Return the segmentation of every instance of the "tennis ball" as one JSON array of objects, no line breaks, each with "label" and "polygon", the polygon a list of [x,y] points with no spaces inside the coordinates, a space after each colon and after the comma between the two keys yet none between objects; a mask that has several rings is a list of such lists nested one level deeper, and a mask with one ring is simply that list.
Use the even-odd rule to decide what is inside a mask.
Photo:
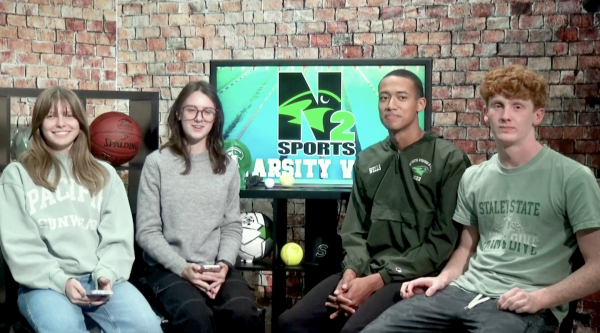
[{"label": "tennis ball", "polygon": [[294,178],[292,174],[290,173],[283,173],[280,178],[280,182],[282,186],[290,187],[293,186],[294,182]]},{"label": "tennis ball", "polygon": [[280,256],[283,262],[287,265],[291,265],[291,266],[300,264],[303,258],[303,250],[298,244],[293,242],[289,242],[283,246],[280,252]]}]

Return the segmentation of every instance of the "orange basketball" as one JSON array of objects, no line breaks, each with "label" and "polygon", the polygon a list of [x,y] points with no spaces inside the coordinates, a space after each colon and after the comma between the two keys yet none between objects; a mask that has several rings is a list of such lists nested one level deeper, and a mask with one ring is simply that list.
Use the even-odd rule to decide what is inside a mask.
[{"label": "orange basketball", "polygon": [[125,114],[117,112],[108,112],[96,118],[90,126],[91,150],[93,156],[106,161],[115,166],[121,165],[128,162],[135,157],[141,144],[141,132],[137,123],[129,116]]}]

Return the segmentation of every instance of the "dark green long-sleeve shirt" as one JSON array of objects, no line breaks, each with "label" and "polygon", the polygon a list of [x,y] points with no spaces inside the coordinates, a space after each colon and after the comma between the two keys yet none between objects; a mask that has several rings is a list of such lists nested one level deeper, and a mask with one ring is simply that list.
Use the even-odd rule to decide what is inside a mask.
[{"label": "dark green long-sleeve shirt", "polygon": [[380,272],[385,283],[407,280],[437,273],[449,258],[455,247],[459,234],[459,228],[452,221],[456,203],[458,186],[462,175],[470,163],[466,154],[454,145],[440,138],[434,133],[427,133],[422,139],[401,151],[397,150],[389,138],[368,148],[359,154],[354,166],[354,184],[341,234],[345,256],[343,263],[344,269],[353,269],[360,277]]}]

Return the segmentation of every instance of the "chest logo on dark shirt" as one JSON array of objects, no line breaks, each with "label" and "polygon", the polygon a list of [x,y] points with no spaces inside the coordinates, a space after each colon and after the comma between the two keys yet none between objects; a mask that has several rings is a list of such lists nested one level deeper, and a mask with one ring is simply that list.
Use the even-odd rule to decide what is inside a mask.
[{"label": "chest logo on dark shirt", "polygon": [[377,172],[381,170],[381,167],[379,163],[377,166],[371,167],[369,169],[369,173],[371,174]]},{"label": "chest logo on dark shirt", "polygon": [[410,167],[413,172],[413,179],[416,181],[420,182],[422,178],[426,173],[430,173],[431,171],[431,163],[428,161],[421,158],[416,158],[418,159],[413,159],[409,164]]}]

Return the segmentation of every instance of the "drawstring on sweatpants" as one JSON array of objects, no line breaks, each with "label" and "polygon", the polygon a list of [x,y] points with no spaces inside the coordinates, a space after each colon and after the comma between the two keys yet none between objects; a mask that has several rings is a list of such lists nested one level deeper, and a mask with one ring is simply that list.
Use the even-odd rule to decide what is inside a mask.
[{"label": "drawstring on sweatpants", "polygon": [[471,309],[480,304],[489,300],[490,298],[491,297],[486,297],[482,298],[483,296],[484,295],[480,294],[474,298],[464,309],[467,310]]}]

